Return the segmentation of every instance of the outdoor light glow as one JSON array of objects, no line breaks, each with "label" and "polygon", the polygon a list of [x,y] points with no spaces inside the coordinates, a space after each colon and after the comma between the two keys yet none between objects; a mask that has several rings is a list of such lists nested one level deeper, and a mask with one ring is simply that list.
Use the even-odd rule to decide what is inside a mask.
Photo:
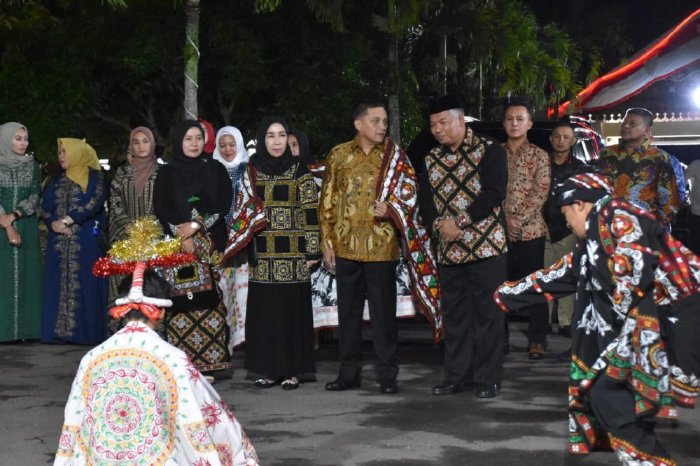
[{"label": "outdoor light glow", "polygon": [[700,86],[699,86],[691,93],[692,99],[695,105],[696,106],[700,108]]}]

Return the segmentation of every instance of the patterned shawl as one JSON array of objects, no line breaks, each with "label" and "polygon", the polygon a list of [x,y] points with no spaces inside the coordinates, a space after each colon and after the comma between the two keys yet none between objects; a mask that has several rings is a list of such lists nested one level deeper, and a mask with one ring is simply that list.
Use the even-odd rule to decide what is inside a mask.
[{"label": "patterned shawl", "polygon": [[389,215],[400,232],[405,248],[409,274],[413,285],[412,290],[415,304],[434,327],[434,335],[436,342],[442,338],[442,318],[439,306],[439,296],[438,273],[428,234],[422,224],[417,203],[417,180],[415,172],[403,150],[389,138],[377,182],[376,194],[377,200],[388,204]]},{"label": "patterned shawl", "polygon": [[257,233],[267,227],[269,223],[265,215],[264,207],[261,200],[255,193],[255,167],[249,164],[247,169],[244,173],[241,182],[241,188],[238,192],[233,213],[233,220],[229,225],[228,239],[226,248],[224,251],[224,264],[227,259],[231,258],[248,245],[248,244]]}]

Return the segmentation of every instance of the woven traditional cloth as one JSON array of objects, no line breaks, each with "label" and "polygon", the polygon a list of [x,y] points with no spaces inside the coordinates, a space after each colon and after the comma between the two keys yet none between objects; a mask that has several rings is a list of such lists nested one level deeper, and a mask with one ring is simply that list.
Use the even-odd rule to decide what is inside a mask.
[{"label": "woven traditional cloth", "polygon": [[430,243],[430,237],[422,224],[417,203],[417,180],[415,172],[403,150],[389,139],[386,145],[386,149],[377,182],[376,196],[378,201],[387,203],[389,214],[398,230],[405,246],[405,255],[416,305],[429,321],[433,324],[435,339],[439,340],[442,336],[442,318],[439,307],[439,288],[437,267]]}]

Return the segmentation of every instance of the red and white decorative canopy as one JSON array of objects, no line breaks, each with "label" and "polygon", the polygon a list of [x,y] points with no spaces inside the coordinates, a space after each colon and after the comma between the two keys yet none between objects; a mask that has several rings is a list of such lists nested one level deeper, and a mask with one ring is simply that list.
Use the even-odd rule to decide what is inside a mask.
[{"label": "red and white decorative canopy", "polygon": [[559,114],[562,115],[574,110],[578,112],[590,112],[603,110],[614,106],[637,94],[652,84],[684,68],[700,62],[700,8],[661,37],[631,58],[630,61],[599,78],[577,95],[576,102],[566,101],[559,106]]}]

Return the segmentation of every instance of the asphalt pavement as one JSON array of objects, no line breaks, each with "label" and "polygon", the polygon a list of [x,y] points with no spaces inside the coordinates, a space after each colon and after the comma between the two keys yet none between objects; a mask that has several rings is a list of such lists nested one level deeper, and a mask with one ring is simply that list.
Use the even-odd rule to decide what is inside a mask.
[{"label": "asphalt pavement", "polygon": [[[368,328],[364,346],[365,362],[362,388],[343,392],[326,392],[323,385],[336,377],[337,340],[323,341],[317,354],[317,382],[305,383],[297,390],[284,392],[281,388],[255,389],[242,368],[243,350],[234,353],[235,372],[232,379],[216,382],[215,387],[233,410],[254,444],[263,465],[364,465],[589,466],[616,465],[614,453],[600,452],[585,456],[570,456],[566,449],[567,365],[557,360],[556,355],[568,347],[568,339],[550,335],[548,351],[543,361],[528,361],[525,349],[524,322],[511,322],[511,352],[506,358],[501,396],[491,399],[477,399],[471,392],[439,397],[430,394],[430,389],[442,379],[441,349],[432,342],[428,326],[405,321],[401,326],[399,393],[395,395],[380,395],[372,364],[372,351]],[[0,465],[39,465],[52,463],[63,419],[63,410],[79,360],[90,349],[81,345],[0,344]],[[700,412],[681,410],[680,429],[659,428],[662,444],[673,454],[679,465],[700,465]]]}]

